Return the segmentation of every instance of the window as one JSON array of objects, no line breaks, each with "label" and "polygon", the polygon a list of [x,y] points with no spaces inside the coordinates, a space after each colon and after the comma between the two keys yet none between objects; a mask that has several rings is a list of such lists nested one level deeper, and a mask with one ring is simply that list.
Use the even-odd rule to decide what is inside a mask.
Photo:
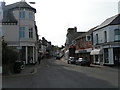
[{"label": "window", "polygon": [[31,12],[29,12],[29,19],[32,19],[33,17],[33,13]]},{"label": "window", "polygon": [[114,32],[114,40],[116,41],[120,40],[120,29],[115,29]]},{"label": "window", "polygon": [[19,17],[20,19],[24,19],[25,17],[25,11],[20,11],[19,13]]},{"label": "window", "polygon": [[91,41],[91,35],[86,35],[86,41]]},{"label": "window", "polygon": [[109,58],[108,53],[108,48],[105,48],[104,51],[104,61],[105,63],[109,63],[109,61],[108,56]]},{"label": "window", "polygon": [[107,33],[108,32],[104,31],[104,41],[107,42]]},{"label": "window", "polygon": [[24,38],[25,36],[25,27],[20,27],[19,30],[19,36],[20,38]]},{"label": "window", "polygon": [[29,38],[33,38],[33,28],[29,28]]},{"label": "window", "polygon": [[96,44],[98,44],[98,34],[96,34]]}]

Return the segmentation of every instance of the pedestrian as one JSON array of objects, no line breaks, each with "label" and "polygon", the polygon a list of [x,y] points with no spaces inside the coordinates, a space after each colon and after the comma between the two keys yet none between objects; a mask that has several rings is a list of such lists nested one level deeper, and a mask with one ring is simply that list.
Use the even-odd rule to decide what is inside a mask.
[{"label": "pedestrian", "polygon": [[41,59],[41,58],[42,57],[38,56],[38,61],[40,65]]},{"label": "pedestrian", "polygon": [[30,62],[31,65],[33,62],[33,57],[31,57]]}]

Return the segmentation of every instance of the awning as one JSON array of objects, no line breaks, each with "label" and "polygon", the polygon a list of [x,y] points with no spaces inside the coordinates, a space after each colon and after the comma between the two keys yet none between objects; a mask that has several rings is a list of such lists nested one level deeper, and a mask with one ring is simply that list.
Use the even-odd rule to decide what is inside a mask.
[{"label": "awning", "polygon": [[90,55],[96,55],[100,54],[100,49],[95,49],[91,51]]},{"label": "awning", "polygon": [[68,50],[64,53],[69,53],[69,50]]}]

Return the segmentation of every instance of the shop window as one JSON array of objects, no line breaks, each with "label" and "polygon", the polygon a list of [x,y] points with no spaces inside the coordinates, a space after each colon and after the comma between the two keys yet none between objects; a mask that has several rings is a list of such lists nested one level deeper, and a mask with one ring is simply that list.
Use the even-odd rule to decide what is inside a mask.
[{"label": "shop window", "polygon": [[95,62],[98,62],[98,55],[95,55]]},{"label": "shop window", "polygon": [[108,48],[105,48],[104,51],[104,59],[105,63],[109,63],[108,54]]}]

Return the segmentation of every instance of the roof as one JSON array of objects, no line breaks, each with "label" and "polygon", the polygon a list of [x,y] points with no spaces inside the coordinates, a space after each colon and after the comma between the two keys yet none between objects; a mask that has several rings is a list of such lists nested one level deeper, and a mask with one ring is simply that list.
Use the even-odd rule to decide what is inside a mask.
[{"label": "roof", "polygon": [[28,4],[25,2],[18,2],[5,6],[6,9],[11,9],[24,8],[30,9],[34,11],[36,14],[36,9],[32,7]]},{"label": "roof", "polygon": [[118,14],[116,15],[111,17],[107,19],[101,24],[96,28],[96,30],[100,29],[109,25],[119,25],[120,23],[120,14]]},{"label": "roof", "polygon": [[92,33],[98,26],[97,26],[93,28],[89,30],[89,31],[84,33],[76,38],[77,39],[81,38]]},{"label": "roof", "polygon": [[17,23],[17,21],[14,16],[12,10],[19,8],[24,8],[32,10],[36,13],[36,9],[33,8],[25,2],[19,2],[15,3],[12,4],[8,5],[7,4],[4,8],[3,6],[3,20],[1,21],[0,22],[6,23],[10,23],[8,22],[13,23]]},{"label": "roof", "polygon": [[3,11],[3,18],[2,22],[5,23],[10,23],[8,22],[13,23],[17,23],[17,21],[13,15],[13,12],[9,11],[10,10],[7,10]]}]

